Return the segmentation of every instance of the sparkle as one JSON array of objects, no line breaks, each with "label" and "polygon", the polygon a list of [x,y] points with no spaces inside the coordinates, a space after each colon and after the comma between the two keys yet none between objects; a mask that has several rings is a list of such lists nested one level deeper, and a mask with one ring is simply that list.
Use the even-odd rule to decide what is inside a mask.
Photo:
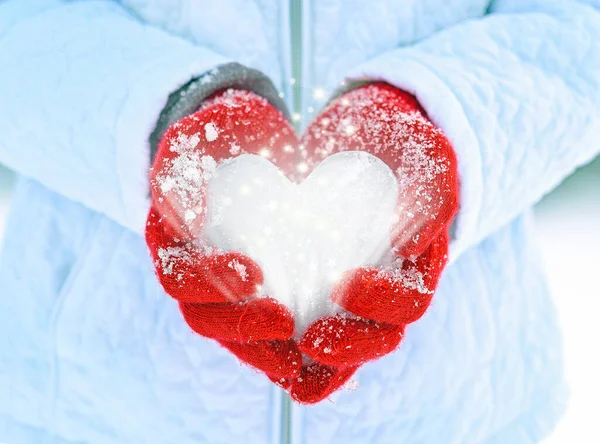
[{"label": "sparkle", "polygon": [[353,135],[356,131],[356,127],[351,124],[349,124],[345,126],[344,130],[345,134],[349,136]]},{"label": "sparkle", "polygon": [[301,163],[297,165],[297,170],[302,173],[304,173],[308,171],[308,165],[304,162]]},{"label": "sparkle", "polygon": [[313,98],[316,100],[320,101],[324,99],[325,99],[326,93],[325,89],[320,87],[318,87],[313,90]]},{"label": "sparkle", "polygon": [[271,156],[271,151],[267,148],[263,148],[259,151],[259,155],[265,158],[270,158]]},{"label": "sparkle", "polygon": [[297,122],[301,120],[301,115],[298,113],[293,113],[292,116],[292,120],[293,122]]}]

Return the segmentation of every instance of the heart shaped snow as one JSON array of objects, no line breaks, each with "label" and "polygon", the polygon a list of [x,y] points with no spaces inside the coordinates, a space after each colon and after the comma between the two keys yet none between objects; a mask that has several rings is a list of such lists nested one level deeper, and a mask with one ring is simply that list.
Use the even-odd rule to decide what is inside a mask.
[{"label": "heart shaped snow", "polygon": [[329,296],[332,286],[344,271],[362,266],[379,264],[391,249],[390,228],[394,220],[399,190],[395,175],[384,162],[366,152],[342,152],[329,157],[317,166],[309,177],[299,184],[291,183],[282,172],[265,158],[253,155],[242,155],[224,162],[217,167],[208,185],[207,214],[202,236],[212,244],[228,251],[240,251],[253,259],[261,266],[265,279],[261,293],[273,297],[288,307],[294,315],[296,324],[296,335],[301,335],[312,322],[321,317],[336,312],[336,306],[330,302]]}]

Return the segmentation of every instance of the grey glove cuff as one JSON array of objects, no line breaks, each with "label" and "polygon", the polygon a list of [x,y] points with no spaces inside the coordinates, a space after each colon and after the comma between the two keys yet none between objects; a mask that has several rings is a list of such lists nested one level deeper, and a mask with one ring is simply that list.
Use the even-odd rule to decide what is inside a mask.
[{"label": "grey glove cuff", "polygon": [[290,121],[290,115],[285,103],[280,96],[276,88],[269,78],[261,72],[234,62],[222,65],[203,75],[193,79],[176,91],[170,94],[163,110],[160,115],[155,128],[150,135],[151,158],[152,162],[163,134],[172,124],[196,111],[207,98],[218,92],[232,88],[251,91],[265,98],[270,104],[274,106]]},{"label": "grey glove cuff", "polygon": [[366,85],[376,82],[381,80],[368,80],[354,80],[350,82],[344,82],[343,86],[336,89],[332,92],[331,96],[327,102],[327,106],[336,99],[342,95],[348,92]]}]

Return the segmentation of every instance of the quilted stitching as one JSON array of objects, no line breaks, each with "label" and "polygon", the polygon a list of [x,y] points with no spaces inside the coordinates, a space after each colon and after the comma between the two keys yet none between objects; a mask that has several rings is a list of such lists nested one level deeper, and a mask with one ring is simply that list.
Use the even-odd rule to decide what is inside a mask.
[{"label": "quilted stitching", "polygon": [[[273,438],[270,421],[273,404],[269,381],[245,368],[211,342],[193,336],[180,321],[176,307],[158,289],[141,237],[122,227],[140,229],[132,219],[146,215],[146,139],[169,94],[195,76],[235,57],[281,80],[280,2],[199,1],[196,9],[185,9],[191,0],[169,9],[166,1],[126,2],[135,18],[111,2],[80,2],[41,12],[61,1],[0,2],[0,97],[7,98],[0,108],[0,160],[42,183],[21,182],[0,262],[0,398],[12,401],[0,404],[0,439],[11,443],[128,442],[264,442]],[[367,62],[351,75],[383,78],[415,93],[433,120],[455,141],[464,180],[462,217],[468,229],[458,231],[466,251],[448,268],[430,311],[410,331],[400,351],[358,372],[359,391],[334,396],[335,403],[300,409],[297,430],[306,442],[535,443],[551,428],[564,403],[556,322],[534,247],[529,240],[530,220],[519,214],[575,167],[597,154],[598,90],[598,1],[570,2],[496,0],[491,8],[504,14],[478,21],[488,2],[318,0],[310,12],[314,30],[309,85],[332,87],[358,63]],[[60,289],[74,266],[57,325],[50,325]],[[49,379],[52,359],[57,365],[53,380]],[[216,5],[229,10],[229,15],[220,15]],[[102,39],[88,40],[90,30]],[[56,327],[56,341],[47,335]],[[89,248],[82,247],[90,234]]]}]

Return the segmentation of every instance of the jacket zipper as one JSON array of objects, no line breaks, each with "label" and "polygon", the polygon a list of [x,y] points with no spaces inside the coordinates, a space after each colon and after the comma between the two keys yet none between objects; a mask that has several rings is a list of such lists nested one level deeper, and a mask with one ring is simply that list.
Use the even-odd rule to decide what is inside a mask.
[{"label": "jacket zipper", "polygon": [[292,83],[292,92],[293,124],[297,133],[300,134],[301,130],[302,102],[302,64],[303,58],[302,35],[302,24],[303,20],[302,13],[302,0],[291,0],[290,12],[291,46],[291,69],[292,77],[290,80]]},{"label": "jacket zipper", "polygon": [[[297,134],[301,134],[302,122],[301,123],[302,109],[302,59],[303,55],[302,40],[302,0],[290,0],[289,18],[290,32],[291,76],[290,82],[292,95],[291,99],[292,103],[292,124]],[[292,440],[292,404],[288,392],[282,390],[281,407],[281,444],[291,444]]]}]

